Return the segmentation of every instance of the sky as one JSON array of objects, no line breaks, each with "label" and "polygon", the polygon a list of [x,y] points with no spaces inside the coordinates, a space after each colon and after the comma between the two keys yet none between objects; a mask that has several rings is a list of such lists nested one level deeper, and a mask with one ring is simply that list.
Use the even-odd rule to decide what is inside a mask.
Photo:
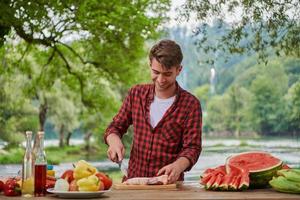
[{"label": "sky", "polygon": [[169,14],[170,20],[166,26],[170,27],[179,26],[179,25],[181,26],[188,25],[188,26],[192,25],[191,22],[181,21],[180,22],[175,18],[178,16],[178,12],[176,12],[176,8],[177,8],[184,4],[185,0],[172,0],[171,7],[171,11],[170,9]]}]

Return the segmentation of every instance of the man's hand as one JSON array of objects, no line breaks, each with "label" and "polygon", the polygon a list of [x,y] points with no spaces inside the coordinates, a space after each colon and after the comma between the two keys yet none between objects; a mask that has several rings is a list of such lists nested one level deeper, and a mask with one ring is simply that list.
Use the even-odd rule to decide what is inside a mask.
[{"label": "man's hand", "polygon": [[178,179],[181,173],[188,167],[189,167],[190,163],[188,159],[184,157],[180,157],[174,162],[170,164],[165,166],[158,171],[157,176],[162,175],[168,175],[168,183],[175,183]]},{"label": "man's hand", "polygon": [[125,149],[123,144],[119,136],[115,134],[110,134],[106,139],[109,146],[108,150],[107,151],[107,155],[110,160],[117,163],[123,160],[125,153]]}]

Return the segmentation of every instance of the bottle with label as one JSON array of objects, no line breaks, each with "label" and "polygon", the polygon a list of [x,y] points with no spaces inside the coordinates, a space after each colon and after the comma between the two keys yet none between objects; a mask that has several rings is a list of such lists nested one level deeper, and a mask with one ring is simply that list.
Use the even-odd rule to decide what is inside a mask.
[{"label": "bottle with label", "polygon": [[45,196],[46,194],[46,180],[47,166],[46,155],[44,149],[44,132],[41,131],[37,133],[37,134],[39,145],[37,149],[35,161],[35,166],[34,173],[35,171],[34,188],[34,192],[35,196]]},{"label": "bottle with label", "polygon": [[32,140],[32,132],[30,131],[26,131],[26,148],[23,161],[22,172],[22,194],[25,196],[32,196],[34,192],[34,182],[33,163],[32,150],[31,146]]}]

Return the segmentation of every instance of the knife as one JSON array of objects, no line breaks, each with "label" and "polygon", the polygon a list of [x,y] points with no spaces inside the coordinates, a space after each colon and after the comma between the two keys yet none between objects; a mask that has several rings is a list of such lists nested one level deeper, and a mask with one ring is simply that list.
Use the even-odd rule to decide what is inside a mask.
[{"label": "knife", "polygon": [[118,162],[118,165],[121,171],[126,178],[128,175],[128,167],[126,166],[125,165],[122,160]]}]

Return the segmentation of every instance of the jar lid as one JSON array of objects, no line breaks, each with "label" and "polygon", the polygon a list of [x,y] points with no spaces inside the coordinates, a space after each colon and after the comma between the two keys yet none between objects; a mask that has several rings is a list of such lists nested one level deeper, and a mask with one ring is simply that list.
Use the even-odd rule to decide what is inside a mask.
[{"label": "jar lid", "polygon": [[53,170],[53,165],[47,165],[47,170]]}]

